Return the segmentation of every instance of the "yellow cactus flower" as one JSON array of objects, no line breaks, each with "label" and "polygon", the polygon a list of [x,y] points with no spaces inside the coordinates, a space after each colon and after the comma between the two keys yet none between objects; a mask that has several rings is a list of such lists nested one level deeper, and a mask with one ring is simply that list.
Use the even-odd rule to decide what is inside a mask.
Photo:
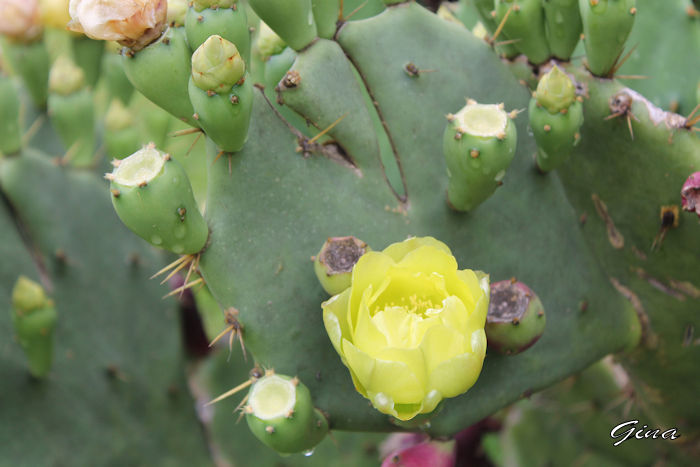
[{"label": "yellow cactus flower", "polygon": [[2,0],[0,3],[0,34],[5,35],[13,39],[21,41],[31,41],[40,35],[42,28],[39,20],[40,14],[37,0]]},{"label": "yellow cactus flower", "polygon": [[381,252],[371,251],[362,256],[353,268],[351,287],[322,304],[325,328],[334,347],[349,370],[357,390],[380,411],[405,421],[418,415],[431,413],[443,398],[454,397],[467,391],[476,382],[481,370],[486,349],[485,323],[489,299],[488,275],[470,270],[460,270],[449,248],[443,243],[431,237],[422,237],[393,244]]},{"label": "yellow cactus flower", "polygon": [[71,19],[69,12],[69,0],[40,0],[41,18],[42,22],[45,26],[63,30],[66,28]]},{"label": "yellow cactus flower", "polygon": [[70,0],[69,12],[72,19],[68,26],[70,30],[82,33],[93,39],[102,40],[114,40],[137,51],[159,38],[166,25],[167,7],[167,0]]}]

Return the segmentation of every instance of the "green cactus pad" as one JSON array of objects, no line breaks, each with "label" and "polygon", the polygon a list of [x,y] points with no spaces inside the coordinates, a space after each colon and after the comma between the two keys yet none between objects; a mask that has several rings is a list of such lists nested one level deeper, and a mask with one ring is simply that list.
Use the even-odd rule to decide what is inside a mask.
[{"label": "green cactus pad", "polygon": [[22,148],[22,136],[20,126],[20,102],[17,87],[14,82],[10,77],[6,76],[0,70],[0,115],[2,115],[0,122],[0,156],[15,154]]},{"label": "green cactus pad", "polygon": [[313,407],[310,393],[307,387],[296,378],[273,374],[267,374],[253,383],[248,396],[248,404],[245,410],[247,423],[254,435],[264,443],[282,454],[296,453],[310,450],[320,442],[328,432],[328,422],[321,412]]},{"label": "green cactus pad", "polygon": [[235,44],[245,62],[249,64],[251,49],[251,40],[247,17],[245,9],[236,3],[231,7],[205,8],[199,11],[194,6],[190,6],[187,11],[185,23],[185,28],[187,39],[190,49],[194,51],[212,35],[218,35]]},{"label": "green cactus pad", "polygon": [[135,53],[129,52],[123,52],[123,65],[127,76],[136,89],[150,100],[176,117],[195,127],[199,126],[193,117],[194,111],[188,97],[188,84],[191,72],[191,52],[187,44],[183,28],[169,28],[158,41]]},{"label": "green cactus pad", "polygon": [[515,48],[525,55],[534,64],[540,64],[546,61],[550,56],[550,52],[546,34],[544,12],[541,0],[495,0],[496,19],[499,24],[508,12],[512,8],[503,27],[503,34],[510,40],[517,41],[513,43]]},{"label": "green cactus pad", "polygon": [[553,56],[561,60],[569,61],[579,41],[582,30],[582,24],[578,0],[545,0],[543,3],[546,31],[549,48]]},{"label": "green cactus pad", "polygon": [[501,184],[507,169],[513,159],[517,142],[517,129],[501,105],[490,104],[484,105],[471,101],[456,114],[448,116],[449,122],[445,131],[443,141],[443,151],[446,161],[449,181],[448,200],[451,207],[459,211],[471,211],[491,196]]},{"label": "green cactus pad", "polygon": [[318,35],[312,7],[312,0],[249,0],[249,4],[258,16],[280,37],[284,40],[287,45],[298,51],[309,45]]},{"label": "green cactus pad", "polygon": [[148,146],[118,163],[113,172],[107,176],[111,183],[113,205],[122,222],[139,236],[154,245],[179,254],[193,254],[202,250],[208,238],[208,228],[195,203],[188,177],[183,168],[167,154],[163,154],[152,146]]},{"label": "green cactus pad", "polygon": [[634,23],[636,12],[636,0],[579,0],[579,4],[583,27],[584,41],[588,69],[596,76],[605,76],[611,71],[616,61],[622,53],[625,43]]}]

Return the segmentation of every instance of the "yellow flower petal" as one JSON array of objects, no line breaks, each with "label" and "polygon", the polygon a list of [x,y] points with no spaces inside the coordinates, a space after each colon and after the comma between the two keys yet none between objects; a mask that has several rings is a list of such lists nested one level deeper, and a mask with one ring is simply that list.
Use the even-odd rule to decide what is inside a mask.
[{"label": "yellow flower petal", "polygon": [[387,339],[387,346],[397,348],[415,348],[420,345],[426,332],[435,325],[440,323],[440,319],[436,317],[423,318],[417,315],[410,313],[403,307],[392,307],[376,313],[372,318],[376,326]]},{"label": "yellow flower petal", "polygon": [[429,375],[428,387],[432,390],[437,390],[445,397],[454,397],[467,391],[476,381],[480,373],[483,362],[483,358],[479,358],[471,353],[464,353],[464,354],[456,356],[439,364]]},{"label": "yellow flower petal", "polygon": [[432,237],[414,237],[398,243],[395,243],[383,250],[383,253],[394,259],[394,261],[399,262],[405,257],[407,253],[423,246],[431,246],[443,251],[451,256],[452,253],[448,246],[442,242]]},{"label": "yellow flower petal", "polygon": [[442,249],[429,245],[422,246],[414,250],[407,252],[401,261],[397,262],[397,266],[415,271],[429,271],[444,274],[452,272],[457,270],[457,262],[450,252],[446,252]]},{"label": "yellow flower petal", "polygon": [[[356,310],[359,306],[360,302],[365,291],[369,286],[373,286],[375,290],[382,284],[390,267],[394,265],[394,261],[388,256],[380,252],[370,251],[363,255],[354,266],[352,273],[350,304],[350,310]],[[351,328],[354,328],[355,322],[355,318],[351,316],[350,323]]]},{"label": "yellow flower petal", "polygon": [[420,347],[424,355],[428,374],[430,374],[443,362],[470,350],[469,346],[469,342],[464,335],[443,325],[438,325],[430,329],[425,335]]},{"label": "yellow flower petal", "polygon": [[371,286],[363,296],[359,306],[357,317],[357,323],[352,335],[354,344],[357,348],[371,356],[376,356],[378,352],[388,347],[388,340],[384,335],[377,327],[370,316],[368,305],[368,297],[371,293]]},{"label": "yellow flower petal", "polygon": [[350,290],[346,289],[345,291],[338,295],[333,296],[322,304],[324,326],[334,347],[338,353],[342,356],[341,341],[343,337],[348,338],[350,335],[350,330],[348,326],[347,319],[348,307],[350,294]]}]

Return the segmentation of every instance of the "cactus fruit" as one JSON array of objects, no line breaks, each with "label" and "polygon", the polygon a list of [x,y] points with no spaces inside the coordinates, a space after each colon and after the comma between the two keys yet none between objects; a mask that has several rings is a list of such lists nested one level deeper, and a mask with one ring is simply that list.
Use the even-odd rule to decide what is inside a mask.
[{"label": "cactus fruit", "polygon": [[606,76],[610,73],[623,51],[625,43],[634,23],[636,12],[636,0],[579,0],[579,4],[583,27],[583,40],[585,48],[588,69],[596,76]]},{"label": "cactus fruit", "polygon": [[486,105],[471,100],[456,114],[448,116],[448,123],[443,140],[443,150],[447,165],[449,181],[448,200],[451,207],[459,211],[471,211],[494,193],[497,187],[501,185],[507,169],[513,159],[517,142],[517,131],[509,115],[504,109],[503,105],[490,104]]},{"label": "cactus fruit", "polygon": [[12,295],[12,319],[14,330],[27,358],[30,373],[37,378],[43,378],[47,376],[52,366],[53,354],[53,333],[57,317],[53,301],[47,298],[41,285],[21,275],[15,285]]},{"label": "cactus fruit", "polygon": [[691,175],[688,178],[685,182],[681,190],[682,206],[685,211],[694,212],[700,217],[700,172],[696,172]]},{"label": "cactus fruit", "polygon": [[[397,448],[390,451],[385,455],[381,467],[419,467],[423,466],[440,467],[454,467],[457,459],[457,446],[455,440],[444,441],[427,439],[419,435],[406,433],[398,433],[390,436],[381,447],[384,449],[396,443]],[[405,438],[405,441],[401,439],[397,440],[393,437]]]},{"label": "cactus fruit", "polygon": [[298,51],[309,45],[318,35],[312,5],[312,0],[249,0],[249,4],[258,16],[276,32],[289,46]]},{"label": "cactus fruit", "polygon": [[236,47],[246,63],[249,63],[250,57],[251,43],[247,17],[244,7],[240,6],[238,0],[194,0],[188,9],[185,21],[185,29],[190,49],[194,51],[204,43],[210,36],[217,35],[233,43]]},{"label": "cactus fruit", "polygon": [[153,245],[178,254],[194,254],[200,252],[205,245],[208,237],[208,228],[197,207],[187,175],[179,163],[150,145],[120,161],[115,161],[115,170],[105,176],[111,183],[112,203],[120,219],[135,233]]},{"label": "cactus fruit", "polygon": [[2,115],[2,120],[0,120],[0,156],[5,155],[11,155],[17,153],[22,148],[22,138],[20,126],[20,101],[18,95],[18,90],[12,78],[5,75],[0,68],[0,115]]},{"label": "cactus fruit", "polygon": [[58,58],[52,67],[49,82],[48,110],[53,124],[61,137],[66,149],[65,159],[72,165],[78,167],[92,166],[95,152],[96,138],[94,127],[94,111],[92,91],[86,87],[84,71],[75,65],[68,57],[63,56]]},{"label": "cactus fruit", "polygon": [[316,23],[319,37],[327,39],[332,39],[335,34],[337,22],[340,18],[341,0],[312,0],[312,7],[315,23]]},{"label": "cactus fruit", "polygon": [[531,63],[538,65],[546,61],[550,56],[550,52],[545,29],[545,17],[541,0],[495,0],[496,18],[499,23],[505,21],[503,28],[503,34],[512,41],[515,48],[525,55]]},{"label": "cactus fruit", "polygon": [[254,382],[249,391],[247,405],[244,410],[247,422],[254,435],[264,443],[282,454],[296,453],[311,450],[323,439],[328,432],[328,422],[323,414],[319,410],[314,408],[309,390],[298,378],[293,378],[268,371],[264,376]]},{"label": "cactus fruit", "polygon": [[568,61],[570,58],[579,41],[582,30],[582,24],[580,12],[578,4],[578,0],[545,0],[543,3],[547,38],[550,50],[553,56],[561,60]]},{"label": "cactus fruit", "polygon": [[488,346],[500,353],[510,355],[519,353],[529,348],[539,340],[543,333],[546,321],[544,309],[539,297],[527,286],[523,283],[511,280],[506,280],[491,284],[491,298],[485,328]]},{"label": "cactus fruit", "polygon": [[[136,51],[131,50],[123,51],[123,64],[127,76],[136,89],[154,103],[178,118],[193,126],[198,127],[197,121],[193,117],[194,111],[188,97],[188,84],[191,72],[191,53],[186,41],[184,28],[169,28],[158,40],[142,50]],[[154,72],[154,70],[163,70],[163,72]]]},{"label": "cactus fruit", "polygon": [[189,85],[189,95],[199,123],[207,134],[224,152],[238,152],[243,146],[247,138],[253,102],[253,88],[251,82],[246,77],[246,65],[234,44],[219,36],[214,35],[208,38],[195,52],[192,57],[192,75]]},{"label": "cactus fruit", "polygon": [[567,159],[580,139],[580,129],[583,123],[583,107],[581,102],[576,96],[574,82],[555,64],[552,69],[541,78],[529,106],[529,121],[538,146],[537,159],[537,166],[542,172],[547,172],[557,168]]},{"label": "cactus fruit", "polygon": [[371,250],[367,244],[356,238],[351,237],[336,237],[330,238],[326,241],[318,254],[314,257],[314,270],[319,281],[326,292],[330,295],[337,295],[349,287],[351,283],[351,277],[352,269],[362,255]]}]

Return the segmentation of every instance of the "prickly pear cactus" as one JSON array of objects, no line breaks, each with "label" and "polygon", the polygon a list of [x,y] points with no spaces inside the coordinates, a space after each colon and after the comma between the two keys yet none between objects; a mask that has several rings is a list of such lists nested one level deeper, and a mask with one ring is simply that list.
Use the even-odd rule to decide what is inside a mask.
[{"label": "prickly pear cactus", "polygon": [[[0,93],[3,114],[0,177],[4,208],[0,298],[5,306],[0,386],[10,402],[2,439],[12,439],[7,457],[14,465],[77,461],[68,457],[76,441],[90,438],[77,463],[200,463],[275,464],[284,453],[286,465],[377,463],[381,432],[418,430],[435,438],[449,438],[515,402],[576,374],[613,352],[626,379],[624,390],[611,382],[609,361],[574,377],[575,394],[552,388],[541,397],[563,411],[591,399],[595,410],[624,392],[633,414],[650,426],[674,429],[683,436],[635,452],[601,447],[618,420],[598,412],[590,419],[568,421],[584,430],[604,430],[578,445],[568,431],[560,436],[568,449],[592,450],[596,460],[645,465],[660,457],[682,464],[700,452],[697,368],[700,288],[699,219],[680,204],[683,184],[700,166],[700,146],[693,109],[699,70],[687,65],[700,53],[700,13],[688,1],[676,0],[662,7],[649,0],[466,0],[442,5],[438,15],[416,1],[215,0],[190,2],[144,2],[150,14],[137,16],[125,3],[107,12],[119,16],[100,23],[99,1],[73,8],[70,29],[121,44],[117,48],[45,26],[44,32],[30,38],[6,31]],[[539,465],[539,458],[572,463],[578,456],[528,443],[529,425],[546,434],[557,430],[527,401],[506,411],[502,433],[483,445],[492,462]],[[10,299],[20,275],[39,283],[55,310],[52,335],[30,334],[17,323],[24,310]],[[688,46],[667,70],[654,54],[680,42]],[[185,361],[177,337],[176,312],[183,318],[184,349],[193,357]],[[52,426],[71,416],[71,427],[50,438]],[[410,264],[410,276],[382,264]],[[176,284],[169,289],[148,278],[154,274]],[[203,331],[212,345],[194,351]],[[107,434],[115,443],[107,450],[96,437]],[[25,454],[38,435],[47,442]],[[655,33],[660,15],[668,35]],[[323,438],[340,431],[338,446]],[[684,75],[677,87],[668,70]],[[166,259],[145,243],[171,252]],[[592,380],[608,389],[591,393]],[[23,82],[19,103],[13,89]]]}]

